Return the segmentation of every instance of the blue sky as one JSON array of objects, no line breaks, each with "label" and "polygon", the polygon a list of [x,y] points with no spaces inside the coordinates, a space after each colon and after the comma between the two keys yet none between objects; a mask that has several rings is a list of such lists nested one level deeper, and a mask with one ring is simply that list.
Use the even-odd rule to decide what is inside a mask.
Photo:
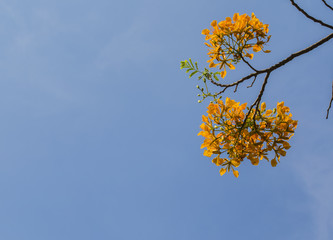
[{"label": "blue sky", "polygon": [[[287,1],[242,0],[226,1],[154,1],[54,0],[44,1],[0,0],[0,7],[0,200],[0,238],[8,240],[131,239],[155,240],[184,239],[241,239],[309,239],[328,240],[333,238],[333,161],[332,137],[333,131],[333,112],[330,119],[325,120],[326,111],[330,98],[333,75],[332,60],[332,41],[272,73],[263,99],[271,109],[279,101],[284,101],[299,122],[295,136],[291,140],[292,147],[275,169],[265,162],[256,167],[246,162],[240,167],[238,180],[231,175],[221,177],[209,158],[203,157],[200,146],[203,139],[197,136],[202,115],[206,110],[206,103],[197,104],[197,79],[190,79],[179,68],[180,61],[190,57],[202,67],[206,66],[207,52],[201,30],[208,27],[212,20],[221,20],[237,12],[250,14],[254,12],[261,21],[270,25],[271,40],[268,47],[273,52],[256,56],[252,63],[258,68],[264,68],[315,42],[328,35],[330,31],[306,19]],[[332,24],[332,12],[318,0],[306,0],[300,4],[313,15]],[[257,83],[252,89],[240,88],[235,95],[232,90],[224,95],[241,102],[253,102],[261,84]],[[230,80],[245,75],[249,70],[241,69],[229,74]]]}]

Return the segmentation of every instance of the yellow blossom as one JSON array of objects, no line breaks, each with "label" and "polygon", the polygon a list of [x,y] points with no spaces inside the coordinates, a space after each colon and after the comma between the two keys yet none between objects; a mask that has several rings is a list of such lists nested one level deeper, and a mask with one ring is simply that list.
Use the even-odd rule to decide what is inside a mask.
[{"label": "yellow blossom", "polygon": [[240,173],[236,170],[233,170],[233,173],[236,178],[238,178],[239,174]]},{"label": "yellow blossom", "polygon": [[202,34],[205,35],[205,40],[210,42],[205,44],[210,48],[208,54],[210,58],[208,61],[211,68],[218,67],[221,71],[221,77],[224,78],[227,72],[227,67],[230,69],[235,69],[234,65],[241,61],[243,57],[253,58],[253,54],[248,52],[252,49],[253,52],[257,52],[262,51],[266,53],[271,52],[268,50],[263,50],[263,46],[269,41],[270,37],[268,34],[268,25],[260,22],[253,12],[250,18],[247,14],[239,15],[239,13],[235,13],[232,19],[229,17],[219,23],[215,20],[211,22],[211,30],[207,29],[202,30]]},{"label": "yellow blossom", "polygon": [[[274,168],[282,156],[286,156],[286,151],[291,147],[288,142],[297,126],[297,122],[291,118],[290,109],[284,105],[284,102],[277,103],[276,112],[270,109],[266,110],[266,103],[261,103],[259,111],[254,117],[255,109],[252,109],[249,113],[244,112],[246,108],[246,103],[242,104],[226,97],[225,103],[219,99],[209,104],[207,108],[207,116],[202,116],[203,123],[199,126],[202,130],[198,134],[205,138],[201,148],[206,148],[203,155],[209,157],[216,155],[212,162],[218,166],[222,166],[220,173],[222,175],[231,169],[236,177],[240,174],[232,168],[239,167],[246,157],[254,165],[258,165],[262,159],[269,161]],[[248,121],[244,125],[245,116],[248,114]],[[224,153],[228,158],[221,157]]]},{"label": "yellow blossom", "polygon": [[220,174],[221,176],[225,174],[226,170],[225,168],[221,168],[220,170]]}]

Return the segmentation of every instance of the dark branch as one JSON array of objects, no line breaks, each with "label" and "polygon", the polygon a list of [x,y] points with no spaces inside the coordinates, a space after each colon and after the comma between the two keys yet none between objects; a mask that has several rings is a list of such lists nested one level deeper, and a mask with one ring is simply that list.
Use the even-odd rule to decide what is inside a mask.
[{"label": "dark branch", "polygon": [[333,29],[333,26],[330,25],[323,22],[322,21],[315,18],[311,16],[307,13],[294,2],[294,0],[290,0],[291,4],[297,8],[297,10],[298,10],[305,15],[305,16],[313,21],[318,23],[322,25],[323,26],[327,27],[331,29]]},{"label": "dark branch", "polygon": [[271,72],[291,61],[295,58],[309,52],[323,44],[333,38],[333,33],[327,36],[316,43],[298,52],[291,54],[290,56],[276,64],[268,68],[261,70],[259,70],[246,76],[239,80],[230,84],[223,84],[215,82],[208,74],[207,79],[211,81],[214,85],[225,88],[224,90],[223,88],[223,92],[228,88],[234,86],[235,86],[253,77],[257,78],[256,77],[261,74]]},{"label": "dark branch", "polygon": [[[259,110],[259,105],[261,101],[261,99],[263,95],[266,85],[267,84],[270,73],[270,70],[266,75],[264,81],[262,85],[262,87],[258,96],[254,103],[251,105],[246,115],[242,125],[239,131],[239,137],[240,133],[244,127],[249,116],[254,106],[256,107],[255,110],[253,117],[254,124],[255,122],[255,117],[257,113]],[[256,126],[256,124],[253,125]]]},{"label": "dark branch", "polygon": [[255,82],[257,77],[258,76],[255,76],[251,84],[252,85],[247,86],[247,88],[251,88]]},{"label": "dark branch", "polygon": [[261,99],[263,95],[266,85],[268,81],[268,79],[270,75],[270,70],[266,75],[261,89],[259,94],[256,100],[252,106],[255,104],[256,108],[253,118],[255,121],[255,117],[257,113],[259,110],[259,105],[261,101]]},{"label": "dark branch", "polygon": [[312,50],[318,47],[324,43],[328,41],[333,38],[333,33],[331,34],[330,34],[326,37],[322,39],[316,43],[300,51],[290,55],[290,56],[282,61],[268,69],[270,70],[274,70],[284,65],[289,62],[295,58],[304,54],[311,51]]},{"label": "dark branch", "polygon": [[224,89],[217,93],[216,96],[220,95],[220,94],[224,93],[227,88],[228,87],[224,87]]},{"label": "dark branch", "polygon": [[333,10],[333,6],[332,8],[329,4],[327,4],[325,0],[322,0],[322,1],[326,6],[332,10]]},{"label": "dark branch", "polygon": [[327,119],[328,119],[330,109],[332,104],[333,98],[333,80],[332,83],[332,95],[329,106],[327,110],[326,120]]},{"label": "dark branch", "polygon": [[[316,43],[298,52],[291,54],[290,56],[274,65],[268,68],[261,70],[255,70],[255,72],[248,75],[237,81],[230,84],[223,84],[215,82],[209,74],[205,76],[211,83],[215,85],[223,88],[224,89],[215,95],[217,96],[223,93],[229,88],[235,86],[235,88],[234,92],[236,92],[239,84],[245,81],[254,77],[254,79],[249,87],[252,87],[257,77],[261,74],[266,73],[265,79],[260,92],[257,99],[256,100],[251,106],[249,112],[250,112],[253,107],[256,106],[256,110],[254,116],[254,118],[258,110],[262,95],[268,80],[270,73],[291,61],[295,58],[300,56],[311,51],[316,48],[333,38],[333,33],[332,33],[327,36]],[[329,110],[330,110],[333,99],[333,88],[332,90],[332,99],[331,99],[329,107],[327,111],[327,117],[325,118],[328,118]],[[244,125],[245,123],[248,117],[249,116],[246,116],[244,121]],[[242,125],[241,129],[244,127]]]},{"label": "dark branch", "polygon": [[254,71],[257,72],[259,71],[255,69],[249,62],[245,60],[243,56],[241,56],[242,60]]},{"label": "dark branch", "polygon": [[260,74],[262,73],[266,73],[263,71],[258,71],[258,72],[250,74],[247,76],[237,81],[230,84],[223,84],[215,82],[210,76],[208,76],[208,80],[210,80],[213,84],[217,86],[222,87],[228,88],[239,84],[253,77],[255,77]]},{"label": "dark branch", "polygon": [[234,92],[237,92],[238,85],[236,85],[235,88]]}]

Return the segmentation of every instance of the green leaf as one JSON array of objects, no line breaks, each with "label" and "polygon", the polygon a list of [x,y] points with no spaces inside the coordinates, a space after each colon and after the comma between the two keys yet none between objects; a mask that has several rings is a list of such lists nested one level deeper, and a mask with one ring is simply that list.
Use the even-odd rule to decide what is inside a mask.
[{"label": "green leaf", "polygon": [[193,62],[192,62],[191,58],[189,58],[189,62],[190,62],[192,68],[194,68]]},{"label": "green leaf", "polygon": [[219,78],[216,76],[220,74],[220,72],[217,72],[213,74],[214,79],[217,81],[219,81]]},{"label": "green leaf", "polygon": [[189,75],[189,79],[190,78],[199,71],[194,71]]}]

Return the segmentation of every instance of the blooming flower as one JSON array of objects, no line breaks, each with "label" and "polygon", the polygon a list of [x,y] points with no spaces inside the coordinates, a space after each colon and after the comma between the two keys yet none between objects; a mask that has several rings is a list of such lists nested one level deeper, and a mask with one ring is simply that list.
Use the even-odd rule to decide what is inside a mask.
[{"label": "blooming flower", "polygon": [[[286,151],[291,147],[288,141],[292,136],[297,126],[297,121],[292,119],[292,115],[289,108],[285,106],[283,101],[277,104],[276,110],[266,110],[266,104],[262,103],[259,110],[254,117],[255,109],[252,109],[248,115],[246,122],[244,123],[246,116],[244,112],[246,108],[246,103],[242,104],[233,100],[226,98],[225,102],[219,99],[214,103],[210,103],[208,107],[207,116],[203,115],[202,118],[203,122],[200,126],[201,130],[198,134],[205,138],[200,148],[206,148],[203,154],[208,157],[215,155],[212,162],[218,166],[222,166],[220,173],[222,175],[226,172],[232,171],[236,178],[240,174],[235,170],[246,157],[254,165],[258,165],[260,160],[265,159],[270,162],[274,168],[280,160],[280,157],[286,155]],[[223,154],[228,157],[222,157]],[[270,151],[273,154],[269,155]]]},{"label": "blooming flower", "polygon": [[269,52],[269,50],[264,51],[263,46],[269,41],[270,37],[268,35],[268,25],[259,21],[253,13],[252,13],[251,17],[246,14],[240,15],[236,12],[232,19],[229,17],[219,23],[215,20],[211,22],[211,29],[203,29],[202,34],[206,36],[204,40],[209,41],[205,43],[209,48],[208,54],[210,58],[207,62],[210,62],[209,67],[217,67],[221,70],[221,76],[223,79],[226,75],[226,68],[235,69],[234,64],[237,64],[244,57],[253,58],[253,53],[249,53],[250,50],[257,52],[261,51],[265,52]]}]

